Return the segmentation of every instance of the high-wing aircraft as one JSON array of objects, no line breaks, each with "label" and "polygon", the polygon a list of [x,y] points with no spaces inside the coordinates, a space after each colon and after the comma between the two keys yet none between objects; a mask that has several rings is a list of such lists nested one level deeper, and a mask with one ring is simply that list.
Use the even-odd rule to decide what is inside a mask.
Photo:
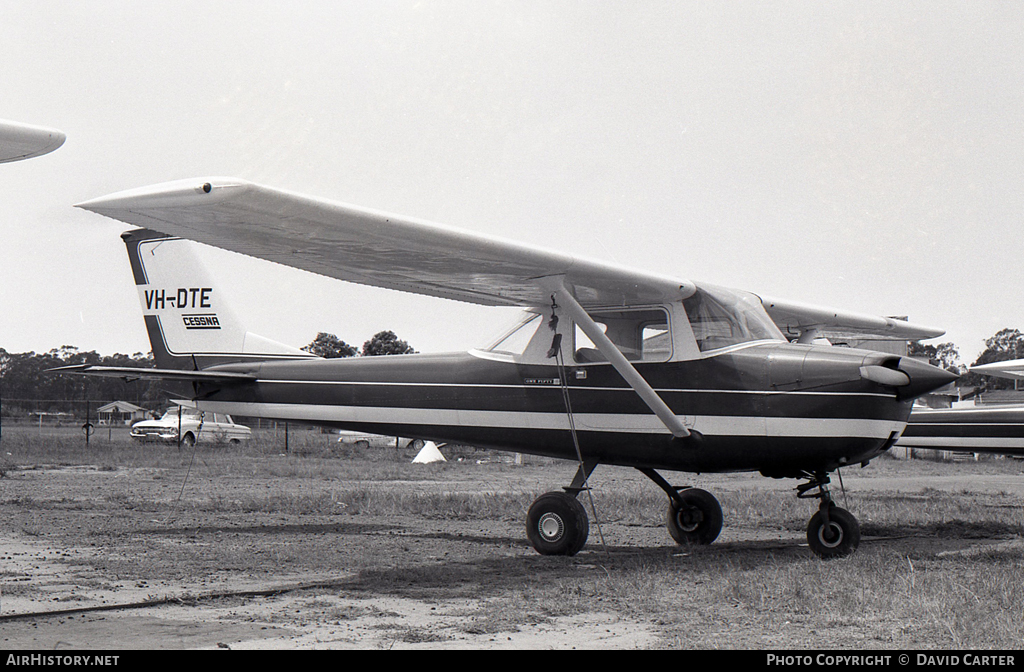
[{"label": "high-wing aircraft", "polygon": [[[932,449],[959,452],[986,453],[1009,455],[1024,455],[1024,405],[1016,404],[982,406],[938,409],[914,408],[899,443],[903,447]],[[1024,380],[1024,360],[1012,360],[973,366],[969,370],[986,375],[1016,380]]]},{"label": "high-wing aircraft", "polygon": [[[864,464],[890,447],[903,431],[914,398],[957,378],[943,370],[902,356],[811,344],[832,329],[915,340],[939,336],[943,331],[887,318],[823,309],[566,254],[404,217],[281,191],[228,177],[173,182],[119,193],[80,204],[82,208],[144,228],[123,233],[158,368],[68,367],[65,372],[126,377],[158,377],[192,382],[198,408],[233,415],[300,421],[363,432],[453,442],[572,460],[580,466],[565,491],[544,493],[529,507],[526,535],[538,553],[573,555],[585,545],[590,523],[578,496],[597,464],[636,467],[668,495],[667,529],[678,543],[712,543],[719,534],[724,520],[719,502],[705,490],[671,485],[658,470],[694,472],[758,471],[766,476],[802,479],[797,496],[821,500],[806,530],[810,549],[825,558],[853,553],[861,538],[856,518],[832,502],[829,473],[845,465]],[[522,306],[523,318],[488,346],[467,352],[324,360],[246,332],[189,252],[191,240],[356,283],[493,306]]]},{"label": "high-wing aircraft", "polygon": [[11,162],[40,156],[53,151],[60,147],[65,141],[65,134],[55,129],[32,125],[6,120],[0,120],[0,163]]}]

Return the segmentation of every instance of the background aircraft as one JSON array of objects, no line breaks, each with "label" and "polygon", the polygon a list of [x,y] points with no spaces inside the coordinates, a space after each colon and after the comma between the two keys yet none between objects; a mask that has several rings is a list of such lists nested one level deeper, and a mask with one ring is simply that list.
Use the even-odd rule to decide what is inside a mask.
[{"label": "background aircraft", "polygon": [[[959,452],[988,453],[1010,455],[1024,455],[1024,405],[1010,404],[942,409],[914,408],[907,427],[899,441],[900,446],[911,448],[924,448]],[[972,372],[1014,380],[1024,380],[1024,360],[1010,360],[969,367]]]},{"label": "background aircraft", "polygon": [[27,159],[43,155],[53,151],[60,147],[64,142],[66,137],[64,133],[55,129],[25,124],[7,120],[0,120],[0,163],[11,162]]},{"label": "background aircraft", "polygon": [[[124,233],[157,368],[69,367],[65,372],[189,381],[199,408],[234,415],[300,421],[358,431],[453,442],[573,460],[580,465],[571,485],[540,496],[527,512],[527,537],[540,553],[573,555],[586,544],[589,518],[577,498],[597,464],[635,467],[668,494],[667,529],[678,543],[712,543],[722,527],[722,508],[709,492],[670,484],[656,470],[699,472],[758,471],[767,476],[802,479],[797,496],[821,500],[806,532],[811,549],[823,558],[849,554],[859,543],[859,524],[851,514],[833,505],[828,474],[843,465],[867,462],[891,446],[903,431],[914,398],[953,380],[955,375],[906,357],[808,343],[833,328],[913,340],[938,336],[943,331],[890,319],[813,307],[588,259],[404,217],[272,189],[231,177],[173,182],[119,193],[80,204],[82,208],[145,228]],[[223,303],[216,284],[197,265],[185,238],[348,281],[485,305],[524,307],[522,319],[489,346],[470,352],[324,360],[249,333]],[[806,342],[789,343],[777,322]]]}]

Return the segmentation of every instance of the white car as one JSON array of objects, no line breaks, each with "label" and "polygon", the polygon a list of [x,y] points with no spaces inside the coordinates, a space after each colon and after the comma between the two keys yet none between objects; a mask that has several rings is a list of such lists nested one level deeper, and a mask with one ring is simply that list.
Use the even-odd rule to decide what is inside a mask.
[{"label": "white car", "polygon": [[202,413],[196,409],[181,408],[179,416],[179,409],[175,407],[167,410],[161,418],[136,422],[131,429],[130,434],[133,439],[144,442],[180,443],[191,446],[200,441],[214,443],[230,443],[235,444],[252,439],[251,430],[247,426],[235,424],[230,416],[216,413]]}]

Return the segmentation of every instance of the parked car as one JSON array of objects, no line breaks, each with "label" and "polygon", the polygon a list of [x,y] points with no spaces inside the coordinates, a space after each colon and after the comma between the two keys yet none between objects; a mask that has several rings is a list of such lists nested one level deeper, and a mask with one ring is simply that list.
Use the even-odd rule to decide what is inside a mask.
[{"label": "parked car", "polygon": [[195,445],[198,441],[216,443],[237,443],[251,439],[251,430],[247,426],[235,424],[230,416],[216,413],[202,413],[196,409],[182,408],[173,407],[169,409],[158,419],[140,421],[132,425],[130,434],[133,439],[143,442],[177,443],[180,439],[181,443],[190,446]]}]

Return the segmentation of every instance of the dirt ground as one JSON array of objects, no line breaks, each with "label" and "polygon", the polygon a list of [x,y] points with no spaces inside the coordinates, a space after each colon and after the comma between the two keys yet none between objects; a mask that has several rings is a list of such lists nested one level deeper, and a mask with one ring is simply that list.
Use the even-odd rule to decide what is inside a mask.
[{"label": "dirt ground", "polygon": [[[575,558],[542,558],[527,545],[521,521],[436,519],[422,514],[371,516],[346,512],[306,514],[231,509],[230,503],[255,492],[315,495],[338,485],[306,478],[243,477],[193,478],[183,486],[182,474],[153,468],[36,466],[9,470],[0,481],[0,637],[4,649],[256,649],[549,648],[626,649],[659,647],[661,634],[650,622],[633,622],[596,604],[584,613],[524,619],[521,612],[502,617],[496,606],[516,610],[515,593],[531,582],[597,575],[608,556],[639,553],[659,557],[678,553],[659,519],[643,525],[610,523],[592,529],[589,545]],[[847,479],[849,489],[918,492],[928,488],[956,493],[967,487],[1024,497],[1024,476],[981,474],[951,477],[925,474]],[[502,469],[489,481],[450,483],[419,480],[404,487],[439,490],[446,488],[541,492],[572,476],[571,464],[552,476],[537,468]],[[754,546],[797,549],[805,543],[802,532],[732,528],[728,521],[716,545],[726,551]],[[718,492],[754,488],[792,491],[793,483],[744,474],[697,477],[694,484]],[[226,504],[214,512],[187,503],[213,497]],[[947,550],[960,553],[974,544],[1016,543],[1020,540],[949,544]],[[614,478],[644,478],[629,470],[617,469]]]}]

